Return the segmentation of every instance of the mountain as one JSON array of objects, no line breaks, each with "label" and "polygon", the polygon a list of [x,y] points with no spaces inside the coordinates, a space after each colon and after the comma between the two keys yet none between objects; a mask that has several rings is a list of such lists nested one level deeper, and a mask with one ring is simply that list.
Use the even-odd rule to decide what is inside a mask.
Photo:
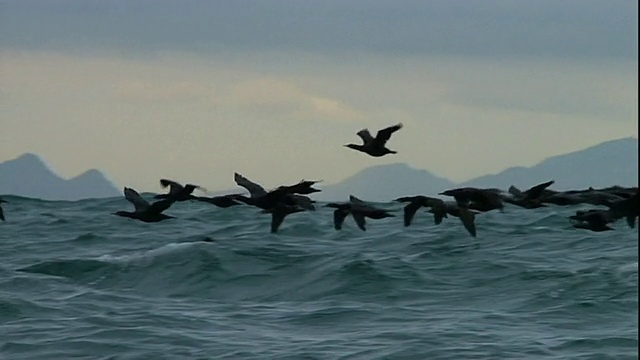
[{"label": "mountain", "polygon": [[511,185],[515,185],[520,188],[526,188],[548,180],[555,180],[552,189],[561,190],[604,187],[615,185],[628,186],[638,186],[638,140],[633,138],[624,138],[605,142],[581,150],[548,158],[533,167],[511,167],[497,174],[481,176],[462,183],[457,186],[495,187],[505,189]]},{"label": "mountain", "polygon": [[44,162],[41,158],[34,154],[26,153],[15,159],[0,163],[0,194],[8,194],[50,200],[77,200],[85,198],[99,198],[121,196],[120,192],[100,171],[93,169],[87,171],[82,174],[67,180],[54,173]]},{"label": "mountain", "polygon": [[435,175],[425,170],[416,169],[404,164],[379,165],[367,168],[337,184],[324,186],[321,193],[312,194],[315,200],[346,200],[350,194],[372,201],[388,201],[400,196],[423,194],[434,196],[444,190],[457,187],[469,186],[508,189],[511,184],[523,189],[552,179],[556,181],[551,188],[557,190],[581,189],[590,187],[605,187],[613,185],[630,186],[638,186],[638,140],[633,138],[624,138],[606,142],[581,150],[548,158],[533,167],[513,167],[496,174],[482,176],[457,184],[447,179]]},{"label": "mountain", "polygon": [[436,194],[456,185],[449,180],[435,175],[425,170],[416,169],[402,163],[395,163],[375,166],[367,168],[337,184],[322,186],[322,192],[313,194],[314,199],[325,201],[333,200],[346,201],[350,193],[367,201],[387,201],[400,196],[424,194]]}]

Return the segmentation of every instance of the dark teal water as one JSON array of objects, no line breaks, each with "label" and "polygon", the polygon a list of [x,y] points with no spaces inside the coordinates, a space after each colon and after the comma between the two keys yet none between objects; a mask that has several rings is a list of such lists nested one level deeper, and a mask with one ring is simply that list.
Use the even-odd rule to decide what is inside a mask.
[{"label": "dark teal water", "polygon": [[[269,233],[269,216],[245,205],[224,210],[201,203],[178,203],[166,212],[179,218],[152,225],[110,215],[114,211],[131,207],[123,198],[69,202],[50,202],[10,197],[3,206],[8,221],[0,224],[0,359],[638,359],[638,231],[619,221],[614,232],[595,233],[573,229],[567,217],[579,207],[524,210],[509,206],[504,213],[492,212],[477,216],[478,239],[469,237],[457,219],[451,217],[438,226],[422,211],[410,228],[404,228],[400,217],[368,222],[368,232],[359,231],[349,217],[342,231],[334,231],[329,208],[289,216],[276,236]],[[401,204],[380,205],[401,214]]]}]

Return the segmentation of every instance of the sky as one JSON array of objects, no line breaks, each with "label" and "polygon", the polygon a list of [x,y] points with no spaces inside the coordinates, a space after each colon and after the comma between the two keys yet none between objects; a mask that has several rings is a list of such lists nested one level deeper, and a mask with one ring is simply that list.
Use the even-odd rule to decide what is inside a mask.
[{"label": "sky", "polygon": [[[456,0],[327,0],[315,1],[281,0],[210,1],[182,0],[0,0],[0,163],[26,152],[39,154],[61,177],[73,177],[93,167],[103,171],[117,186],[130,186],[143,191],[159,191],[159,178],[199,184],[212,191],[234,188],[233,173],[238,172],[268,187],[312,178],[335,184],[368,166],[401,162],[459,182],[514,166],[531,166],[551,156],[581,149],[604,141],[638,135],[638,2],[634,0],[490,0],[478,1]],[[378,129],[401,122],[404,126],[386,145],[399,153],[376,159],[342,146],[360,141],[356,134],[361,128]]]}]

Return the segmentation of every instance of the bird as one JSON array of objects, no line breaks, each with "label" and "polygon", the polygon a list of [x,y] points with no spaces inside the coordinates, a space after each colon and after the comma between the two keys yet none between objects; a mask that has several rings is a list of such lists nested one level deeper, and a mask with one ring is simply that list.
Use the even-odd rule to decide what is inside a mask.
[{"label": "bird", "polygon": [[251,197],[260,197],[266,195],[267,191],[260,185],[252,181],[240,174],[236,172],[234,175],[234,180],[236,184],[246,189],[249,193]]},{"label": "bird", "polygon": [[482,189],[471,187],[465,187],[448,190],[438,194],[440,195],[453,196],[459,206],[478,211],[484,212],[496,209],[503,211],[504,205],[500,196],[501,190],[497,189]]},{"label": "bird", "polygon": [[398,123],[398,124],[382,129],[378,131],[375,138],[371,135],[368,129],[363,129],[356,133],[363,141],[363,145],[355,144],[348,144],[344,146],[367,154],[374,157],[380,157],[389,154],[396,154],[397,152],[389,149],[385,146],[392,134],[403,127],[402,123]]},{"label": "bird", "polygon": [[284,185],[276,188],[292,194],[301,194],[305,195],[310,194],[322,191],[319,189],[313,188],[313,185],[322,181],[303,180],[293,185]]},{"label": "bird", "polygon": [[291,214],[307,210],[315,210],[314,201],[304,195],[297,194],[296,192],[305,193],[310,193],[320,191],[311,187],[318,181],[302,181],[297,184],[289,186],[281,186],[271,191],[267,191],[260,185],[252,181],[237,172],[233,174],[235,182],[249,191],[249,196],[238,194],[234,195],[233,199],[262,209],[262,213],[269,213],[272,215],[271,228],[271,233],[277,232],[285,217]]},{"label": "bird", "polygon": [[370,205],[358,198],[350,194],[349,202],[341,203],[329,203],[324,206],[334,208],[334,228],[337,230],[341,230],[343,222],[348,215],[351,214],[358,227],[363,231],[366,231],[366,222],[365,218],[380,219],[396,216],[383,209],[376,208]]},{"label": "bird", "polygon": [[411,196],[397,198],[395,201],[400,202],[409,202],[404,208],[404,226],[406,227],[410,226],[413,219],[420,207],[427,207],[433,209],[435,224],[440,224],[443,218],[447,217],[447,213],[444,202],[443,200],[436,198],[429,197],[421,195]]},{"label": "bird", "polygon": [[571,216],[570,215],[570,219],[580,221],[572,226],[575,228],[586,229],[596,232],[615,230],[607,225],[615,220],[611,215],[610,210],[594,209],[590,210],[582,211],[577,211],[575,215]]},{"label": "bird", "polygon": [[123,211],[118,211],[112,214],[119,216],[131,218],[134,219],[149,223],[162,221],[168,219],[175,218],[172,216],[166,215],[162,213],[173,204],[174,200],[170,199],[163,199],[150,204],[149,202],[142,198],[138,192],[131,188],[124,187],[124,193],[125,199],[132,203],[135,209],[133,212]]},{"label": "bird", "polygon": [[281,202],[290,206],[297,206],[307,210],[315,210],[314,201],[305,195],[296,194],[295,192],[301,190],[304,194],[316,189],[310,188],[316,181],[304,181],[298,184],[291,186],[281,186],[271,191],[267,191],[260,185],[252,181],[238,173],[234,173],[234,179],[238,185],[243,187],[249,191],[249,197],[239,194],[235,195],[234,199],[242,202],[246,204],[255,206],[265,210],[270,208]]},{"label": "bird", "polygon": [[184,185],[169,179],[161,179],[160,183],[163,188],[169,187],[169,193],[165,194],[159,194],[154,197],[160,199],[170,199],[174,201],[180,201],[193,200],[197,199],[192,194],[195,189],[204,189],[197,185],[190,184]]},{"label": "bird", "polygon": [[[0,207],[0,220],[5,221],[5,218],[3,210],[1,206]],[[0,204],[3,203],[7,203],[7,201],[0,198]]]},{"label": "bird", "polygon": [[513,185],[509,187],[508,192],[514,196],[519,199],[526,200],[536,200],[540,198],[543,194],[545,189],[546,189],[556,181],[551,180],[546,182],[536,185],[524,191],[521,191]]},{"label": "bird", "polygon": [[241,203],[237,201],[237,197],[242,194],[225,194],[227,195],[222,195],[210,197],[206,197],[200,196],[194,197],[194,199],[201,202],[205,202],[216,206],[222,208],[227,208],[233,206],[240,205]]},{"label": "bird", "polygon": [[434,214],[434,221],[436,225],[441,223],[443,219],[448,217],[448,214],[459,218],[465,228],[470,234],[472,237],[476,237],[475,216],[475,212],[454,202],[446,202],[440,199],[420,195],[414,196],[402,197],[394,200],[400,202],[409,202],[404,208],[404,226],[410,226],[413,218],[420,207],[427,207],[430,209],[427,211]]},{"label": "bird", "polygon": [[[469,233],[472,237],[476,237],[477,233],[475,225],[475,216],[477,212],[464,206],[460,206],[457,202],[445,202],[445,207],[447,214],[454,216],[459,218],[465,228]],[[435,214],[435,210],[436,209],[432,208],[427,211]]]},{"label": "bird", "polygon": [[297,206],[286,205],[282,203],[279,203],[274,206],[268,209],[261,210],[264,213],[270,213],[272,216],[270,229],[271,233],[277,233],[279,228],[286,216],[295,213],[305,211],[305,209]]},{"label": "bird", "polygon": [[640,211],[638,193],[636,192],[635,194],[628,198],[620,200],[609,202],[605,204],[609,209],[610,214],[616,219],[624,217],[626,218],[627,223],[631,228],[635,228],[635,219],[640,215]]}]

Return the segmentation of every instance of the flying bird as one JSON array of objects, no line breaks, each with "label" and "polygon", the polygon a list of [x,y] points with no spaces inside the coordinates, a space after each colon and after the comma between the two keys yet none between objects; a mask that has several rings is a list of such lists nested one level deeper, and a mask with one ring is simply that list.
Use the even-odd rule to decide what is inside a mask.
[{"label": "flying bird", "polygon": [[169,193],[165,194],[159,194],[155,196],[155,198],[162,199],[169,199],[173,201],[179,201],[194,200],[197,198],[191,194],[196,189],[204,189],[200,186],[191,184],[183,185],[179,183],[172,180],[166,179],[161,179],[160,183],[163,188],[169,187]]},{"label": "flying bird", "polygon": [[374,157],[380,157],[389,154],[396,154],[397,152],[389,149],[385,146],[392,134],[402,128],[402,123],[382,129],[378,131],[375,138],[371,135],[368,129],[363,129],[356,133],[363,141],[363,145],[355,144],[351,144],[343,145],[349,148],[366,153],[367,154]]},{"label": "flying bird", "polygon": [[376,208],[372,206],[352,195],[349,196],[349,202],[341,203],[330,203],[325,205],[325,207],[335,208],[333,220],[334,220],[334,228],[337,230],[341,230],[343,222],[350,213],[358,226],[362,231],[366,231],[366,218],[377,219],[381,219],[396,216],[383,209]]},{"label": "flying bird", "polygon": [[172,218],[174,217],[161,213],[172,205],[174,201],[170,199],[165,199],[157,201],[151,204],[141,197],[139,193],[133,189],[125,187],[124,192],[125,199],[132,203],[135,209],[133,212],[123,211],[118,211],[112,214],[119,216],[126,217],[146,222],[157,222]]}]

